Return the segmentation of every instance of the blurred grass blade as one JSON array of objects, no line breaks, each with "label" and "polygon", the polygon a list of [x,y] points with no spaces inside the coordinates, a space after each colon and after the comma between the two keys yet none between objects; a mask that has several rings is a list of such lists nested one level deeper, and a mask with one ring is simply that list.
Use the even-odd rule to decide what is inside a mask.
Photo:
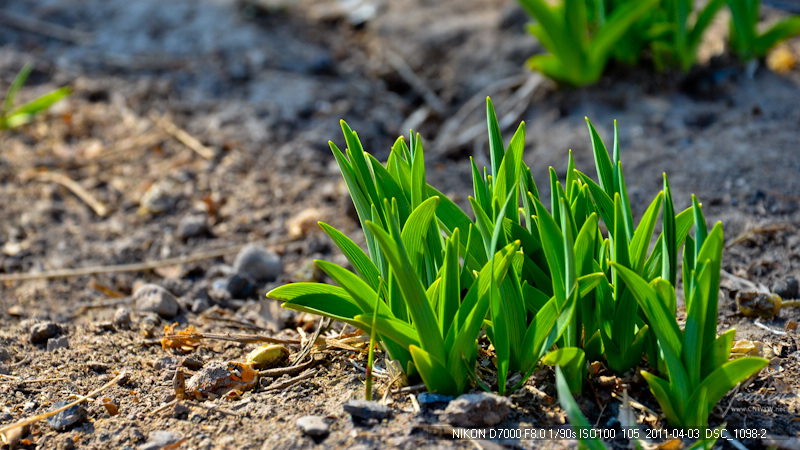
[{"label": "blurred grass blade", "polygon": [[377,290],[379,286],[379,271],[363,250],[345,235],[331,226],[320,221],[318,224],[334,242],[342,252],[358,273],[373,289]]},{"label": "blurred grass blade", "polygon": [[374,235],[395,275],[416,328],[419,334],[421,347],[434,358],[441,362],[446,361],[444,343],[434,314],[429,303],[424,289],[419,279],[412,269],[412,265],[402,243],[398,229],[399,225],[390,221],[392,236],[374,223],[368,221],[365,225]]},{"label": "blurred grass blade", "polygon": [[33,69],[33,65],[30,63],[26,63],[17,75],[8,89],[3,109],[3,116],[6,116],[13,108],[16,101],[16,97],[19,91],[24,84]]},{"label": "blurred grass blade", "polygon": [[[593,428],[581,411],[573,397],[568,384],[561,369],[557,365],[556,370],[556,387],[559,399],[559,403],[566,414],[573,429],[576,429],[576,434],[580,434],[580,430],[589,430]],[[597,438],[580,440],[583,445],[592,450],[603,450],[607,447]]]},{"label": "blurred grass blade", "polygon": [[426,386],[431,392],[446,395],[455,396],[461,393],[446,367],[428,352],[417,346],[413,345],[409,347],[413,359]]},{"label": "blurred grass blade", "polygon": [[493,104],[490,98],[487,97],[486,105],[487,119],[487,123],[489,135],[490,158],[492,179],[496,181],[500,163],[503,159],[505,151],[498,122]]},{"label": "blurred grass blade", "polygon": [[7,113],[4,118],[6,128],[14,128],[30,122],[36,114],[49,108],[54,104],[71,94],[71,88],[67,87],[63,87],[40,97],[32,101],[15,108]]}]

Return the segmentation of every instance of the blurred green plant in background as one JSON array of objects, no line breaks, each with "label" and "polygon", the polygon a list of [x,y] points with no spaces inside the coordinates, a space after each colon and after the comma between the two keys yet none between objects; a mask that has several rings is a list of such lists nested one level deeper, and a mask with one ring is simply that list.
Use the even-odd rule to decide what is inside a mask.
[{"label": "blurred green plant in background", "polygon": [[63,87],[35,99],[31,101],[15,107],[16,97],[19,91],[29,76],[33,68],[31,64],[26,64],[17,75],[8,90],[3,106],[2,113],[0,113],[0,130],[15,128],[27,124],[39,113],[49,108],[57,102],[70,95],[71,91],[70,87]]},{"label": "blurred green plant in background", "polygon": [[709,27],[726,3],[731,13],[730,30],[730,47],[744,62],[753,58],[764,58],[774,46],[800,33],[800,17],[789,17],[775,24],[763,33],[758,31],[760,0],[711,0],[698,7],[693,0],[517,0],[536,21],[529,26],[529,32],[535,36],[548,53],[532,56],[527,63],[531,68],[560,83],[572,86],[581,86],[597,83],[610,61],[631,65],[638,64],[644,54],[649,54],[655,67],[659,71],[672,68],[687,72],[695,65],[698,49]]}]

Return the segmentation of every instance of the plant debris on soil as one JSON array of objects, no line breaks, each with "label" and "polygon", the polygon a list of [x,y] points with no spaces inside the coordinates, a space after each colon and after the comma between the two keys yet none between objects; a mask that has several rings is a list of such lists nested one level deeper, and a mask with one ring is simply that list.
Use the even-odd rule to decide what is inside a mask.
[{"label": "plant debris on soil", "polygon": [[[744,67],[719,54],[714,38],[704,45],[705,59],[688,75],[618,67],[597,86],[578,90],[560,89],[524,69],[524,61],[541,47],[523,30],[528,18],[513,1],[490,0],[468,2],[289,0],[100,0],[84,1],[6,0],[0,7],[0,87],[3,92],[26,61],[35,66],[19,100],[27,100],[66,84],[74,93],[26,126],[0,134],[0,429],[84,398],[58,415],[3,433],[3,446],[21,448],[305,448],[315,445],[338,448],[569,447],[576,441],[485,437],[453,439],[454,427],[565,428],[566,416],[558,405],[552,368],[544,367],[506,400],[452,400],[403,383],[378,352],[374,402],[363,402],[368,337],[312,316],[294,314],[265,299],[265,292],[286,282],[324,279],[312,262],[317,258],[347,264],[315,224],[323,220],[357,239],[358,220],[326,141],[342,141],[338,120],[345,118],[371,153],[383,160],[396,136],[412,128],[424,137],[429,181],[463,206],[472,187],[468,156],[487,161],[483,101],[491,94],[503,128],[527,121],[526,161],[540,180],[551,165],[563,176],[570,147],[580,168],[592,165],[585,115],[607,136],[618,120],[631,204],[640,215],[668,172],[677,210],[687,207],[694,192],[703,203],[706,219],[724,223],[726,239],[719,332],[736,327],[737,349],[771,358],[770,365],[721,401],[710,422],[732,429],[764,429],[764,434],[740,436],[737,443],[749,448],[800,446],[797,308],[782,308],[774,315],[753,318],[738,312],[736,297],[742,292],[776,293],[786,301],[800,297],[800,154],[798,150],[800,68],[779,76],[762,66]],[[591,424],[603,429],[620,429],[626,392],[636,421],[644,429],[665,426],[656,403],[639,374],[614,375],[597,362],[591,366],[589,388],[576,400]],[[263,343],[283,344],[292,354],[281,366],[264,368],[252,386],[237,364]],[[490,424],[458,419],[475,416],[474,405],[509,411]],[[179,395],[197,373],[206,373],[204,395]],[[491,353],[480,353],[478,370],[486,381],[492,378]],[[800,55],[800,41],[794,39],[784,49]],[[221,385],[248,389],[218,392]],[[109,383],[103,392],[81,397]],[[728,33],[723,23],[713,33]]]}]

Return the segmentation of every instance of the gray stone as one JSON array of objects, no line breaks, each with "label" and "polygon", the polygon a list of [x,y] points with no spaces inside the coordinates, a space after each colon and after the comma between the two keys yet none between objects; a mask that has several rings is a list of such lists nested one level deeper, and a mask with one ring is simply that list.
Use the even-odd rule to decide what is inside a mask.
[{"label": "gray stone", "polygon": [[772,289],[773,292],[778,295],[783,299],[789,300],[790,299],[796,299],[800,293],[800,285],[796,277],[790,276],[785,279],[776,283],[775,284]]},{"label": "gray stone", "polygon": [[122,327],[126,327],[130,325],[131,319],[130,313],[127,309],[123,307],[119,307],[114,313],[113,322],[114,325]]},{"label": "gray stone", "polygon": [[227,282],[226,288],[234,299],[245,299],[256,293],[256,286],[245,277],[235,274],[229,278]]},{"label": "gray stone", "polygon": [[61,348],[65,348],[65,349],[69,348],[69,344],[67,336],[60,336],[60,337],[48,339],[46,347],[46,352],[51,352]]},{"label": "gray stone", "polygon": [[296,424],[303,432],[305,434],[316,440],[326,437],[329,433],[329,426],[322,416],[308,415],[297,419]]},{"label": "gray stone", "polygon": [[453,400],[454,397],[437,394],[427,392],[423,392],[418,395],[417,399],[420,404],[448,403]]},{"label": "gray stone", "polygon": [[171,191],[176,190],[172,182],[163,182],[151,185],[140,200],[140,205],[139,214],[156,214],[168,211],[173,208],[177,200]]},{"label": "gray stone", "polygon": [[191,355],[186,357],[181,361],[180,365],[194,371],[200,370],[204,365],[203,361],[196,356]]},{"label": "gray stone", "polygon": [[173,406],[172,416],[177,419],[187,419],[188,415],[192,410],[182,402],[178,402]]},{"label": "gray stone", "polygon": [[283,272],[283,265],[278,255],[262,246],[251,244],[243,248],[236,257],[234,264],[234,272],[239,275],[257,283],[264,283],[274,281]]},{"label": "gray stone", "polygon": [[[47,418],[47,420],[51,428],[57,431],[62,431],[86,420],[87,414],[86,409],[79,405],[76,405]],[[62,407],[68,404],[70,402],[60,401],[54,404],[51,411]]]},{"label": "gray stone", "polygon": [[465,394],[460,396],[449,404],[444,413],[444,420],[454,426],[463,427],[472,427],[493,426],[499,423],[509,414],[511,407],[511,401],[507,398],[495,394],[483,393],[477,393],[475,394]]},{"label": "gray stone", "polygon": [[204,298],[197,298],[192,301],[191,307],[191,311],[196,314],[202,313],[207,310],[212,306],[208,299]]},{"label": "gray stone", "polygon": [[174,370],[178,363],[178,361],[175,357],[167,356],[157,360],[154,364],[154,368],[158,371],[170,370]]},{"label": "gray stone", "polygon": [[233,297],[227,288],[227,279],[218,279],[213,281],[210,288],[208,292],[209,299],[219,304],[224,304],[228,301],[232,299]]},{"label": "gray stone", "polygon": [[179,434],[163,430],[159,430],[150,434],[148,441],[138,447],[139,450],[159,450],[164,448],[181,440],[182,436]]},{"label": "gray stone", "polygon": [[133,296],[135,301],[136,309],[142,311],[153,312],[164,318],[171,318],[178,314],[179,309],[179,305],[176,298],[168,291],[160,286],[153,284],[146,284],[141,286],[135,291]]},{"label": "gray stone", "polygon": [[373,401],[359,400],[350,400],[343,405],[344,411],[350,414],[354,418],[363,419],[361,420],[375,419],[379,420],[390,417],[392,414],[392,410],[386,406],[385,406]]},{"label": "gray stone", "polygon": [[206,235],[208,232],[208,225],[206,217],[202,215],[187,215],[182,218],[179,223],[176,231],[177,235],[180,239],[186,240],[190,238]]},{"label": "gray stone", "polygon": [[48,339],[59,336],[64,333],[63,327],[53,322],[43,322],[34,324],[31,328],[30,337],[30,342],[33,344],[47,344]]}]

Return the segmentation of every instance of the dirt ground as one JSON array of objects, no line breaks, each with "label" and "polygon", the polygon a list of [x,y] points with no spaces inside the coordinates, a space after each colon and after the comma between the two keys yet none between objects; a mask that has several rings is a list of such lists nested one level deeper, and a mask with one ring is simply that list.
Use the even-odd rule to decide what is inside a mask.
[{"label": "dirt ground", "polygon": [[[311,376],[284,387],[295,375],[261,379],[255,389],[234,400],[184,401],[172,406],[175,367],[182,367],[187,377],[207,363],[241,360],[257,344],[205,339],[189,354],[159,346],[165,324],[192,325],[204,333],[256,334],[299,342],[317,327],[317,318],[291,315],[264,299],[265,292],[286,282],[316,277],[308,266],[315,258],[347,262],[319,229],[305,225],[320,219],[357,238],[362,233],[326,141],[344,145],[338,121],[344,118],[359,134],[365,147],[382,160],[396,137],[411,128],[423,133],[430,183],[464,205],[471,190],[468,156],[486,161],[484,98],[491,94],[508,138],[520,120],[527,122],[526,160],[542,187],[550,165],[563,175],[571,148],[578,168],[593,175],[591,148],[584,117],[589,117],[610,143],[613,119],[618,122],[632,207],[640,214],[661,187],[661,172],[668,173],[677,209],[689,206],[692,192],[702,201],[708,222],[723,221],[727,242],[719,330],[736,327],[738,340],[758,341],[771,364],[745,386],[721,401],[710,423],[768,430],[769,439],[743,438],[738,442],[749,448],[799,446],[798,389],[797,309],[782,310],[776,318],[756,321],[739,314],[733,298],[746,281],[796,297],[800,269],[800,107],[800,68],[780,76],[762,67],[745,67],[719,56],[727,27],[719,23],[703,49],[703,64],[689,75],[652,73],[645,69],[616,68],[598,86],[579,90],[559,89],[524,70],[524,60],[540,47],[523,29],[527,18],[511,0],[435,1],[421,0],[171,0],[5,0],[0,7],[0,87],[3,91],[26,61],[36,66],[20,97],[27,100],[62,85],[73,86],[74,94],[25,127],[0,133],[0,277],[68,269],[159,261],[189,255],[217,255],[145,270],[2,282],[0,288],[0,425],[52,410],[54,403],[95,390],[125,371],[126,377],[85,404],[77,422],[58,431],[45,420],[30,427],[17,444],[21,448],[376,448],[571,447],[571,441],[493,440],[452,440],[437,433],[442,404],[423,405],[419,414],[408,392],[385,396],[393,417],[380,421],[356,421],[341,406],[347,400],[363,398],[365,354],[336,348],[319,352]],[[558,405],[551,368],[544,368],[512,396],[513,410],[499,428],[562,426],[566,419]],[[279,277],[237,290],[228,285],[237,253],[245,243],[259,243],[280,256]],[[622,393],[601,369],[578,402],[592,424],[617,428]],[[130,296],[143,282],[163,286],[178,298],[178,314],[143,312]],[[624,376],[641,426],[659,426],[658,406],[640,377]],[[322,415],[330,432],[316,442],[297,427],[298,417]],[[172,123],[202,144],[194,150],[170,132]],[[25,29],[18,16],[41,20],[57,27]],[[387,377],[376,378],[378,399],[389,389]],[[81,190],[100,203],[94,207],[75,193]],[[55,323],[43,340],[35,332],[48,323]],[[326,336],[336,337],[342,325],[334,324]],[[64,176],[78,184],[79,189],[65,187]],[[800,40],[788,44],[799,55]]]}]

